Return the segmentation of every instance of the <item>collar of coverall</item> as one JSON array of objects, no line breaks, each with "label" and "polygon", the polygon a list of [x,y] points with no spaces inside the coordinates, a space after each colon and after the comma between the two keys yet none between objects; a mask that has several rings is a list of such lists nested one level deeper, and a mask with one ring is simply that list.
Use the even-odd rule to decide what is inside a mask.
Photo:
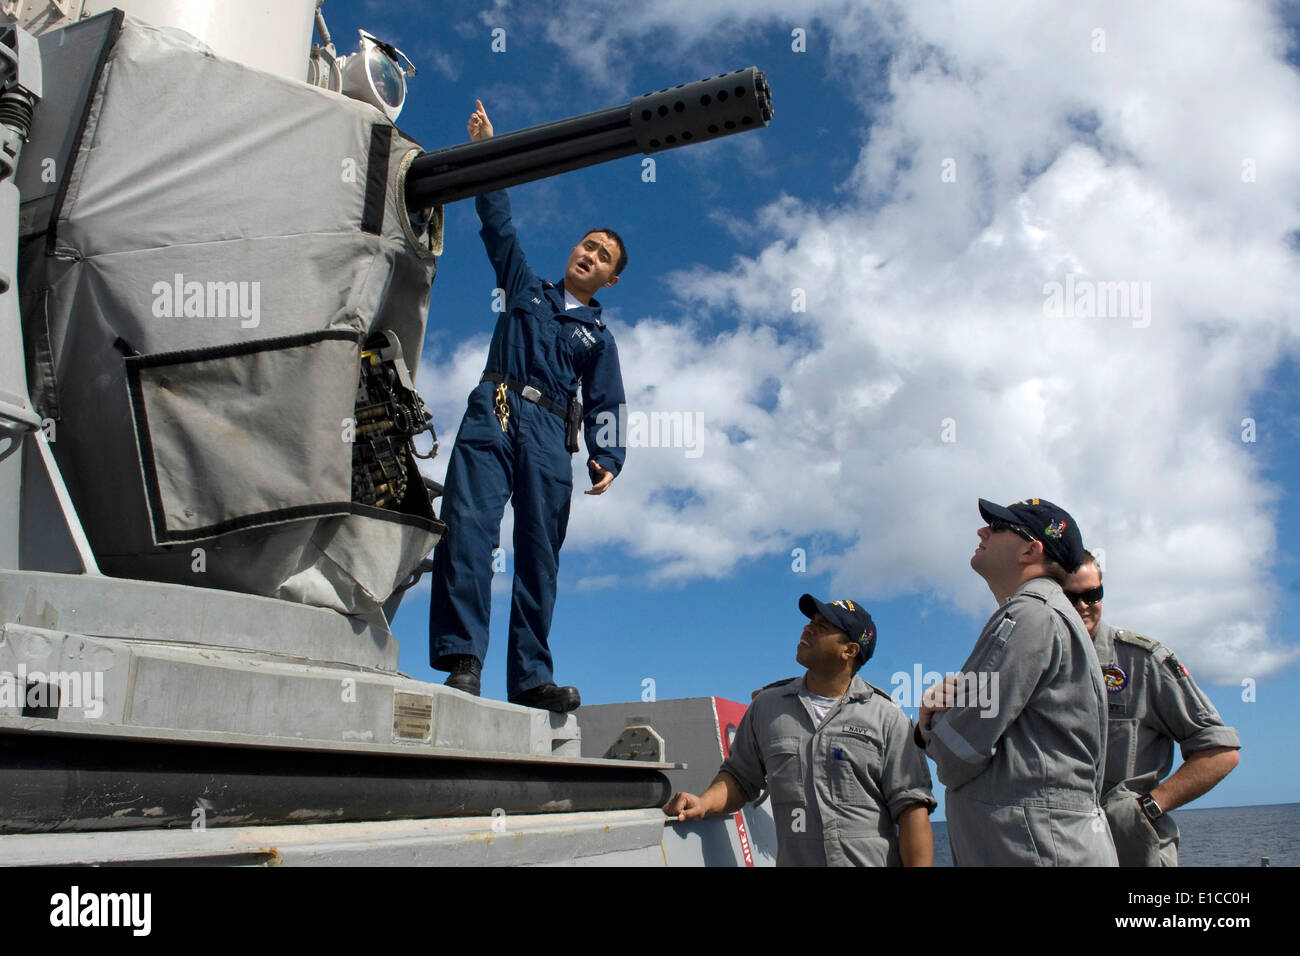
[{"label": "collar of coverall", "polygon": [[1040,599],[1047,604],[1054,588],[1064,593],[1059,584],[1045,574],[1028,580],[1019,585],[1008,598],[1008,602],[1018,595],[1027,594]]},{"label": "collar of coverall", "polygon": [[[870,697],[874,691],[857,675],[853,674],[847,693],[848,700],[864,700]],[[812,693],[806,689],[806,674],[797,680],[791,681],[782,688],[782,693],[787,696],[796,696],[805,691]]]},{"label": "collar of coverall", "polygon": [[548,280],[543,280],[543,287],[546,292],[554,296],[553,302],[567,315],[602,329],[604,325],[600,318],[602,307],[599,301],[593,297],[587,305],[579,308],[592,310],[592,315],[577,309],[565,310],[565,292],[562,279],[557,283],[553,283]]},{"label": "collar of coverall", "polygon": [[1096,634],[1092,639],[1095,647],[1102,649],[1113,647],[1114,640],[1113,635],[1114,629],[1103,619],[1099,619]]}]

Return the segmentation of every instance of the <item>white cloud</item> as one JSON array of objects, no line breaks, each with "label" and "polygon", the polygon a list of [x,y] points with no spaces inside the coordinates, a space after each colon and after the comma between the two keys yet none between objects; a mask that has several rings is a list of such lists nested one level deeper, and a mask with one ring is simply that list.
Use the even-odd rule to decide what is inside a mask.
[{"label": "white cloud", "polygon": [[[468,396],[481,379],[483,367],[483,359],[490,342],[490,335],[479,335],[457,343],[448,361],[439,364],[428,361],[433,350],[426,347],[424,359],[416,374],[416,388],[428,405],[438,432],[440,451],[434,459],[420,462],[422,472],[440,483],[445,481],[446,469],[453,445],[455,435],[465,411]],[[424,440],[417,440],[417,445],[422,448],[426,447]]]},{"label": "white cloud", "polygon": [[[1280,35],[1263,4],[1096,5],[1069,8],[927,3],[901,5],[873,18],[838,4],[808,5],[805,19],[831,25],[838,66],[868,67],[853,51],[886,38],[893,50],[889,103],[874,103],[875,121],[838,206],[820,209],[787,195],[760,212],[753,227],[774,238],[765,250],[721,273],[698,269],[675,278],[687,316],[722,311],[736,317],[736,330],[707,336],[688,319],[649,317],[617,330],[631,403],[638,409],[704,413],[704,453],[693,460],[677,449],[634,449],[612,495],[574,499],[569,548],[616,542],[653,562],[657,579],[730,575],[742,561],[833,535],[851,542],[844,550],[809,554],[810,570],[833,570],[835,588],[875,597],[932,591],[973,612],[988,609],[988,592],[966,565],[979,523],[974,500],[1046,496],[1066,506],[1109,557],[1107,617],[1167,641],[1211,680],[1267,675],[1298,655],[1273,635],[1276,490],[1261,485],[1259,452],[1239,440],[1241,420],[1281,349],[1294,349],[1300,284],[1287,237],[1297,226],[1300,78],[1279,59]],[[655,4],[582,19],[583,27],[551,36],[596,77],[615,69],[618,51],[632,42],[693,42],[723,23],[741,29],[788,20],[775,3]],[[1150,327],[1135,327],[1134,318],[1047,318],[1044,284],[1077,280],[1150,283]],[[940,181],[945,158],[956,160],[957,182]],[[790,311],[796,288],[806,290],[807,312]],[[954,419],[957,441],[941,441],[942,421]],[[1259,170],[1257,182],[1241,180],[1246,158]],[[1105,52],[1092,52],[1097,28],[1105,30]]]},{"label": "white cloud", "polygon": [[615,586],[620,583],[619,575],[599,575],[580,578],[574,586],[578,592],[589,592],[607,589]]}]

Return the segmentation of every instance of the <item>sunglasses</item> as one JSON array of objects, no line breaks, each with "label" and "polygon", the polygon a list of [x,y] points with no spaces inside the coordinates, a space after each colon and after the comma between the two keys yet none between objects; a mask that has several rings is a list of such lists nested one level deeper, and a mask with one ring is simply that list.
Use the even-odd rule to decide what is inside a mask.
[{"label": "sunglasses", "polygon": [[1065,595],[1072,604],[1084,604],[1091,605],[1099,603],[1103,598],[1103,586],[1100,585],[1095,588],[1080,592],[1064,591]]},{"label": "sunglasses", "polygon": [[1022,526],[1001,520],[990,521],[988,525],[990,532],[995,534],[1004,531],[1011,531],[1025,540],[1032,542],[1036,540],[1031,533]]}]

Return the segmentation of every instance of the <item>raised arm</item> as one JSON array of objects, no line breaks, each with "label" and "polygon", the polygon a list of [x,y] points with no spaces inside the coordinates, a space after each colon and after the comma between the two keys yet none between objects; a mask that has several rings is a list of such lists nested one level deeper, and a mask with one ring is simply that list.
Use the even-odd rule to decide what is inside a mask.
[{"label": "raised arm", "polygon": [[480,100],[476,99],[476,109],[471,115],[467,124],[467,129],[472,141],[478,141],[489,138],[493,135],[493,127]]},{"label": "raised arm", "polygon": [[[480,233],[497,278],[498,286],[504,290],[507,298],[511,298],[534,278],[517,240],[512,221],[509,198],[503,189],[476,196],[476,208],[482,224]],[[479,141],[493,136],[493,128],[480,100],[476,100],[476,108],[469,118],[467,129],[472,140]]]}]

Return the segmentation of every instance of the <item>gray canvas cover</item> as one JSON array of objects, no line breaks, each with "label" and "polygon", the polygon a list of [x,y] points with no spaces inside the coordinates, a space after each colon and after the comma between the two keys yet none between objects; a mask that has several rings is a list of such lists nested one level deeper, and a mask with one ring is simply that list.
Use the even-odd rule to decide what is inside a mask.
[{"label": "gray canvas cover", "polygon": [[57,423],[56,455],[100,565],[107,573],[265,594],[370,617],[435,544],[441,531],[412,460],[407,460],[416,488],[393,510],[352,502],[350,433],[362,343],[379,328],[393,330],[414,373],[421,347],[439,237],[412,230],[400,181],[418,147],[367,105],[217,58],[188,36],[113,13],[101,45],[42,39],[88,61],[60,72],[88,88],[76,110],[37,114],[32,138],[71,144],[48,221],[26,221],[23,260],[24,327],[33,402]]}]

